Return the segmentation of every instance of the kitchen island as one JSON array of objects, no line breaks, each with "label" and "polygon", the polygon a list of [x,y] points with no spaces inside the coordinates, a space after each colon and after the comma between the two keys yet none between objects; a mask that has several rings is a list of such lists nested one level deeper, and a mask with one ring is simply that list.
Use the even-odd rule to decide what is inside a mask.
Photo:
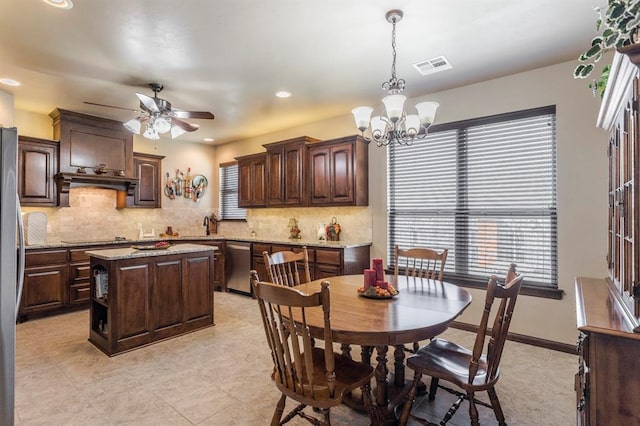
[{"label": "kitchen island", "polygon": [[152,243],[148,245],[88,251],[91,275],[90,298],[90,328],[89,341],[109,356],[114,355],[203,328],[214,325],[213,289],[214,265],[214,246],[195,244],[179,244],[156,248]]}]

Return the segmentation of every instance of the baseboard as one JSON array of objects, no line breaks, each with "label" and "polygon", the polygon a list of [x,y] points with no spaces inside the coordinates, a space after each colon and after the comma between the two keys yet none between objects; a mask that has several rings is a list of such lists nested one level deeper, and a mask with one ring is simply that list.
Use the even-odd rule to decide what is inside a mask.
[{"label": "baseboard", "polygon": [[[553,341],[530,336],[509,332],[506,339],[513,341],[556,351],[572,354],[577,354],[577,350],[575,345],[567,344]],[[477,333],[478,329],[478,326],[470,324],[455,321],[449,325],[450,327],[466,331]],[[490,333],[489,328],[486,333]]]}]

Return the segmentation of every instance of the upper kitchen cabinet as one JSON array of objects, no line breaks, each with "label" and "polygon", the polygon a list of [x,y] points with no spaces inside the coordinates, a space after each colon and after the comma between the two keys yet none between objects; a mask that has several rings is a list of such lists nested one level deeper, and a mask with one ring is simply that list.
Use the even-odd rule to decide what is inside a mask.
[{"label": "upper kitchen cabinet", "polygon": [[307,160],[307,144],[318,140],[305,136],[264,145],[266,149],[267,207],[289,207],[306,205],[307,194],[306,183],[304,177]]},{"label": "upper kitchen cabinet", "polygon": [[[129,207],[156,208],[161,208],[162,182],[161,161],[166,157],[157,155],[140,153],[134,153],[133,157],[134,169],[134,177],[139,179],[133,196],[124,197],[124,191],[118,192],[118,199],[117,208]],[[126,203],[122,201],[126,198]]]},{"label": "upper kitchen cabinet", "polygon": [[239,180],[238,187],[238,207],[246,208],[249,207],[266,207],[266,153],[260,153],[235,158],[238,162],[238,176]]},{"label": "upper kitchen cabinet", "polygon": [[309,165],[308,178],[311,196],[309,202],[310,206],[368,206],[368,143],[359,135],[346,137],[309,144]]},{"label": "upper kitchen cabinet", "polygon": [[59,172],[55,177],[58,202],[59,206],[69,206],[69,190],[72,185],[99,186],[125,191],[128,196],[134,196],[137,180],[135,176],[133,161],[133,135],[125,129],[121,122],[59,109],[57,109],[48,114],[53,118],[54,139],[59,139]]},{"label": "upper kitchen cabinet", "polygon": [[54,141],[22,136],[20,135],[18,149],[18,192],[21,204],[25,206],[31,206],[52,207],[56,206],[56,195],[54,183],[54,176],[57,172],[58,162],[58,142]]}]

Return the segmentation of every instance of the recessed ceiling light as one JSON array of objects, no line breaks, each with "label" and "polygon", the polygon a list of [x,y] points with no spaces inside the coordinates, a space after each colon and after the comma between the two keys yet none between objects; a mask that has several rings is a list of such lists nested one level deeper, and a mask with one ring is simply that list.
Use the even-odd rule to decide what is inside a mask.
[{"label": "recessed ceiling light", "polygon": [[292,94],[291,92],[282,90],[284,91],[279,91],[275,93],[275,97],[276,96],[280,98],[287,98],[291,96]]},{"label": "recessed ceiling light", "polygon": [[49,5],[62,9],[69,9],[73,8],[73,4],[72,0],[42,0]]},{"label": "recessed ceiling light", "polygon": [[204,138],[203,141],[207,142],[211,142],[215,141],[215,139],[210,137],[206,137],[208,138]]},{"label": "recessed ceiling light", "polygon": [[21,86],[21,82],[18,81],[10,78],[0,78],[0,83],[11,86]]}]

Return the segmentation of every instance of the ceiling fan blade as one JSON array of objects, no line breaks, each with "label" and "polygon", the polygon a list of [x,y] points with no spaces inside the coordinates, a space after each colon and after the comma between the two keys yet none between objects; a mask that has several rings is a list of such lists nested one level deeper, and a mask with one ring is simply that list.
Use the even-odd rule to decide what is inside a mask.
[{"label": "ceiling fan blade", "polygon": [[172,112],[175,117],[180,118],[203,119],[213,119],[216,117],[212,113],[204,111],[184,111],[173,109]]},{"label": "ceiling fan blade", "polygon": [[188,132],[191,132],[196,130],[200,127],[198,125],[186,122],[176,117],[173,117],[171,121],[174,125],[179,127]]},{"label": "ceiling fan blade", "polygon": [[140,93],[136,93],[136,94],[140,101],[142,105],[143,105],[150,111],[155,113],[160,112],[160,110],[154,99],[154,98],[148,96]]},{"label": "ceiling fan blade", "polygon": [[112,108],[119,109],[123,110],[136,112],[138,113],[142,113],[142,111],[135,109],[128,108],[110,105],[103,104],[85,101],[83,103],[85,104],[97,106]]}]

